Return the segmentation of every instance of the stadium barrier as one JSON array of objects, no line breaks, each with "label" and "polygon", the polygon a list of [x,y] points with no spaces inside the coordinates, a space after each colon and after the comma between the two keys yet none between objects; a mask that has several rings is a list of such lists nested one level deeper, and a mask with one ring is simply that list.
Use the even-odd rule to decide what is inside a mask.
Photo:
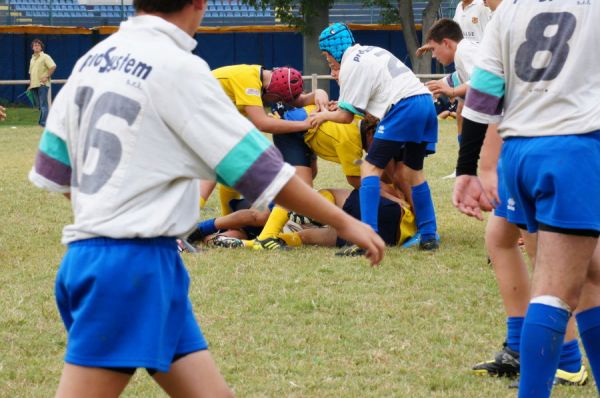
[{"label": "stadium barrier", "polygon": [[[198,44],[194,52],[205,60],[211,68],[235,64],[260,64],[268,68],[286,65],[302,70],[303,60],[303,38],[301,33],[287,26],[268,26],[198,27],[196,37]],[[0,53],[9,55],[0,57],[0,81],[15,81],[28,79],[28,69],[31,56],[30,42],[34,38],[40,38],[46,45],[46,50],[53,58],[58,66],[53,82],[67,78],[77,60],[94,45],[119,29],[113,26],[104,26],[92,28],[33,26],[0,26]],[[358,42],[370,44],[388,49],[410,67],[410,62],[400,27],[396,25],[378,25],[350,24]],[[0,84],[0,101],[12,103],[23,90],[19,90],[14,85]],[[336,96],[338,92],[337,84],[333,83],[329,85],[331,95]]]}]

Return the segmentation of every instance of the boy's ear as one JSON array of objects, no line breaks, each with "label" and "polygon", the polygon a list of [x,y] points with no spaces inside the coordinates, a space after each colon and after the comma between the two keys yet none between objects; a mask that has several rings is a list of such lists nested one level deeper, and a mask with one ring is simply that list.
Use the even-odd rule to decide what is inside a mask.
[{"label": "boy's ear", "polygon": [[193,5],[195,9],[206,9],[207,7],[208,0],[192,0]]}]

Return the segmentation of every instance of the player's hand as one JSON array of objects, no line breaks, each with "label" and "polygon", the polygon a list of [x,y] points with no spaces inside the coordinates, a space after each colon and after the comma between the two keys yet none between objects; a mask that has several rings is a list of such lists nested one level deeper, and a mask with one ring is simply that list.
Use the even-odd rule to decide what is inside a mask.
[{"label": "player's hand", "polygon": [[332,112],[336,111],[339,109],[338,105],[338,101],[334,100],[330,100],[327,109],[328,110]]},{"label": "player's hand", "polygon": [[498,193],[498,178],[497,169],[494,167],[483,167],[483,161],[479,170],[479,179],[483,189],[485,196],[490,200],[493,207],[496,208],[500,203],[500,199]]},{"label": "player's hand", "polygon": [[0,106],[0,120],[5,120],[6,118],[6,109],[2,106]]},{"label": "player's hand", "polygon": [[458,208],[459,211],[469,216],[477,218],[479,220],[483,220],[482,211],[490,211],[494,208],[485,193],[478,177],[470,175],[461,175],[456,178],[454,187],[453,198],[453,205]]},{"label": "player's hand", "polygon": [[424,45],[416,50],[416,56],[419,57],[423,56],[426,53],[432,50],[432,48],[428,45]]},{"label": "player's hand", "polygon": [[329,111],[323,111],[319,112],[314,112],[310,114],[308,120],[310,124],[311,128],[315,129],[319,127],[323,123],[328,120],[328,115]]},{"label": "player's hand", "polygon": [[425,83],[426,87],[430,90],[433,95],[438,96],[442,94],[445,95],[449,96],[452,94],[452,90],[449,86],[442,82],[438,80],[432,80]]},{"label": "player's hand", "polygon": [[370,226],[350,217],[349,222],[346,226],[336,228],[338,235],[342,238],[357,245],[366,251],[365,255],[370,262],[372,266],[378,266],[384,257],[385,247],[385,243],[381,238]]},{"label": "player's hand", "polygon": [[329,101],[328,93],[321,89],[316,89],[315,92],[314,100],[316,107],[317,112],[323,111],[328,109]]}]

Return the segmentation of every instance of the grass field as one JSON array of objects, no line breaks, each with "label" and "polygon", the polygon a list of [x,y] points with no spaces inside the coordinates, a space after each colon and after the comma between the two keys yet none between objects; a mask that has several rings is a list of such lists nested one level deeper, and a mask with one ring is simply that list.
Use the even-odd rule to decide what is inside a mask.
[{"label": "grass field", "polygon": [[[190,295],[210,348],[226,380],[239,397],[508,397],[516,395],[506,380],[473,377],[468,371],[474,363],[487,358],[500,347],[505,334],[504,315],[491,268],[487,264],[483,244],[484,224],[460,215],[449,203],[453,181],[440,179],[452,171],[457,147],[453,122],[441,123],[439,153],[427,161],[426,168],[435,201],[442,244],[437,253],[423,253],[416,250],[388,249],[381,267],[371,269],[363,258],[334,258],[332,249],[306,247],[289,252],[273,253],[215,249],[184,257],[192,280]],[[66,338],[54,301],[53,280],[64,249],[59,243],[62,226],[71,221],[70,206],[64,197],[39,190],[27,181],[42,128],[35,125],[37,112],[9,109],[9,119],[0,125],[0,213],[3,217],[0,238],[0,397],[48,397],[54,394],[61,370]],[[165,396],[144,372],[138,372],[124,393],[124,397],[160,397]],[[321,161],[316,187],[345,186],[338,166]],[[596,397],[594,385],[555,388],[554,397]],[[212,198],[203,217],[215,215],[216,200]]]}]

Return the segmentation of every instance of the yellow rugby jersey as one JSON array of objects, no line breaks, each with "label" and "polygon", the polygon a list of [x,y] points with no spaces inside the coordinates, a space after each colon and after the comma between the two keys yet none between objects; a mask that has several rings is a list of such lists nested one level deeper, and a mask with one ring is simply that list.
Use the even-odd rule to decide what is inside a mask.
[{"label": "yellow rugby jersey", "polygon": [[[314,151],[316,155],[326,160],[340,164],[345,175],[348,176],[360,176],[360,167],[357,163],[358,160],[362,159],[363,153],[359,127],[359,117],[355,117],[354,121],[349,124],[343,124],[331,122],[325,122],[317,129],[310,129],[305,133],[304,138],[307,145]],[[317,108],[313,105],[309,105],[301,108],[286,112],[284,118],[288,120],[305,120],[309,114]]]},{"label": "yellow rugby jersey", "polygon": [[263,106],[262,95],[262,91],[263,87],[261,77],[262,66],[258,65],[251,65],[241,64],[218,68],[212,71],[213,76],[217,78],[223,89],[227,95],[236,106],[240,113],[245,114],[244,109],[245,106]]}]

